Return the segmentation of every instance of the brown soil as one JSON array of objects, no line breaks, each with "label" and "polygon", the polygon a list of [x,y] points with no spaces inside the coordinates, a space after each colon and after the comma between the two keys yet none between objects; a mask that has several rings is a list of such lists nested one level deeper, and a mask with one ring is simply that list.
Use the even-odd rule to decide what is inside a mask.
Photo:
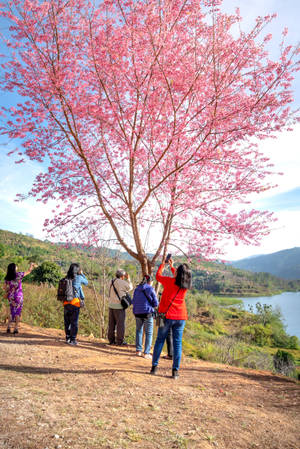
[{"label": "brown soil", "polygon": [[21,332],[17,336],[6,334],[3,325],[0,329],[0,387],[1,391],[0,448],[11,449],[38,449],[135,448],[144,449],[165,448],[202,448],[243,449],[247,448],[278,449],[295,449],[299,447],[299,384],[289,379],[266,372],[249,370],[183,358],[179,380],[171,379],[171,361],[161,359],[158,376],[149,376],[151,361],[136,357],[134,347],[123,348],[108,346],[104,341],[80,337],[78,347],[71,347],[64,343],[63,333],[59,330],[35,328],[22,323]]}]

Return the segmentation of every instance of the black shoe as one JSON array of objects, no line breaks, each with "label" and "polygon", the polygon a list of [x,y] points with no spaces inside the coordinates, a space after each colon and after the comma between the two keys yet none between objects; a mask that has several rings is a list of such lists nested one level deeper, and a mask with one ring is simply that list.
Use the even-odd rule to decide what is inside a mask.
[{"label": "black shoe", "polygon": [[113,341],[114,342],[110,342],[107,344],[111,345],[115,345],[117,344]]},{"label": "black shoe", "polygon": [[117,343],[117,346],[126,346],[127,348],[128,344],[126,341],[121,342],[123,343]]},{"label": "black shoe", "polygon": [[179,378],[179,371],[175,369],[172,369],[172,378],[177,379]]},{"label": "black shoe", "polygon": [[19,333],[18,329],[14,329],[13,334],[18,334]]},{"label": "black shoe", "polygon": [[10,328],[7,328],[6,333],[11,333],[11,332]]},{"label": "black shoe", "polygon": [[152,366],[150,373],[152,375],[156,375],[157,373],[157,371],[158,367],[156,366]]}]

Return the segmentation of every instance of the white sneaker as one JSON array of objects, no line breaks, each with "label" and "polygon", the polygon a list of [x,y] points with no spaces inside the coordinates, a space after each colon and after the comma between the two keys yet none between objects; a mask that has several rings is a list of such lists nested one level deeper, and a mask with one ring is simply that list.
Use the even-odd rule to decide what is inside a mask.
[{"label": "white sneaker", "polygon": [[140,351],[136,351],[136,356],[141,357],[142,356],[142,352]]},{"label": "white sneaker", "polygon": [[148,354],[143,354],[143,357],[146,359],[152,359],[152,358],[151,354],[147,353]]}]

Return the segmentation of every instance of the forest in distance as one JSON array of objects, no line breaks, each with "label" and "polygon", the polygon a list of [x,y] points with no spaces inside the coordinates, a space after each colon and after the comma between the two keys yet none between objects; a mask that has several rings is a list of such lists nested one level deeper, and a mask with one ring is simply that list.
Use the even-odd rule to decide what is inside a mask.
[{"label": "forest in distance", "polygon": [[275,276],[290,280],[300,278],[300,247],[294,247],[269,254],[259,255],[231,262],[234,267],[253,272],[267,272]]},{"label": "forest in distance", "polygon": [[[295,291],[299,290],[300,281],[287,281],[265,273],[251,273],[220,263],[192,261],[193,279],[193,289],[189,291],[186,299],[189,318],[186,325],[183,341],[183,350],[186,355],[195,358],[257,369],[273,371],[298,378],[300,366],[300,343],[297,337],[287,334],[280,311],[275,308],[257,303],[256,310],[249,312],[243,310],[242,301],[236,296],[260,296],[288,290]],[[141,275],[139,267],[135,261],[123,258],[120,252],[103,248],[91,250],[72,246],[61,245],[35,239],[31,236],[0,230],[0,276],[3,281],[8,263],[15,262],[21,270],[25,270],[30,262],[34,262],[38,265],[24,280],[24,305],[22,321],[39,327],[63,329],[63,316],[60,305],[56,299],[57,281],[64,276],[70,263],[76,261],[80,263],[90,282],[86,290],[86,306],[82,311],[80,319],[80,331],[82,335],[106,338],[107,320],[107,299],[109,281],[113,277],[117,267],[121,267],[130,273],[134,286],[139,282]],[[127,315],[127,341],[134,345],[135,333],[135,323],[133,315],[130,311]],[[0,304],[0,316],[2,323],[5,317],[5,301],[2,296]],[[175,264],[181,259],[175,257]]]},{"label": "forest in distance", "polygon": [[[14,262],[21,266],[26,263],[33,262],[39,265],[46,262],[51,262],[57,264],[58,276],[62,276],[66,271],[70,263],[79,260],[85,270],[90,271],[94,280],[103,276],[103,263],[106,267],[105,276],[113,277],[115,269],[119,263],[132,273],[134,279],[138,278],[140,269],[138,264],[127,254],[114,249],[104,248],[90,248],[61,244],[55,244],[48,241],[43,241],[36,239],[31,236],[0,230],[0,280],[3,280],[8,263]],[[206,291],[213,294],[238,297],[245,296],[269,296],[285,291],[300,291],[300,280],[286,280],[266,272],[252,272],[237,268],[231,265],[217,262],[201,261],[191,258],[191,264],[193,272],[193,286],[198,291]],[[176,256],[175,261],[187,261]],[[36,271],[31,277],[37,276]],[[36,278],[40,283],[43,279]],[[104,264],[107,258],[108,263]]]}]

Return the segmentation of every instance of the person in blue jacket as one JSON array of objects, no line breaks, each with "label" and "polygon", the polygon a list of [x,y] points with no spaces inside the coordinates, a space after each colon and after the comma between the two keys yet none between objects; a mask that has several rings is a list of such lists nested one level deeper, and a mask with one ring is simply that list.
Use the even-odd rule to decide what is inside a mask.
[{"label": "person in blue jacket", "polygon": [[84,306],[84,294],[82,289],[82,285],[87,285],[88,281],[82,271],[79,264],[73,262],[70,266],[66,277],[69,279],[72,279],[73,291],[73,296],[74,296],[72,301],[64,301],[64,319],[66,338],[66,343],[73,345],[77,345],[77,341],[76,339],[78,331],[78,325],[80,308]]},{"label": "person in blue jacket", "polygon": [[[152,359],[150,353],[153,334],[153,322],[154,308],[158,306],[158,300],[155,291],[151,285],[152,280],[149,275],[145,275],[141,283],[135,289],[133,297],[133,310],[136,320],[136,356],[143,356],[148,359]],[[145,343],[144,352],[142,355],[142,343],[144,326],[145,328]]]}]

